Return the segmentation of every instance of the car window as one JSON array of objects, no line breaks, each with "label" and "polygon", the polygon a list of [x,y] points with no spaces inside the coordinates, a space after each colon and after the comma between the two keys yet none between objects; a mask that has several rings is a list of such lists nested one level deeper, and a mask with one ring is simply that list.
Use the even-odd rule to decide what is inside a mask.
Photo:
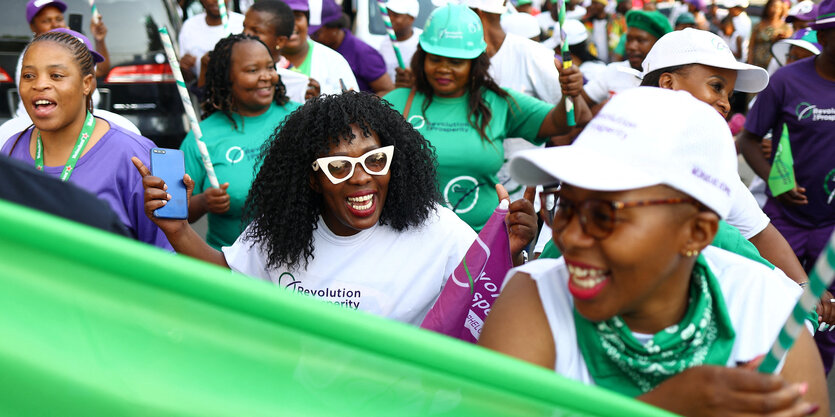
[{"label": "car window", "polygon": [[[386,29],[380,14],[379,6],[375,0],[371,0],[368,2],[369,12],[369,18],[370,34],[385,35],[386,33]],[[420,6],[420,12],[414,23],[414,27],[423,28],[426,20],[435,7],[430,0],[419,0]]]},{"label": "car window", "polygon": [[[148,61],[150,51],[160,51],[162,48],[156,31],[158,27],[167,26],[176,34],[180,25],[178,16],[173,17],[168,13],[166,5],[167,0],[96,0],[96,5],[102,15],[108,30],[106,40],[112,66]],[[33,36],[25,17],[26,0],[3,0],[7,13],[0,13],[0,56],[14,56],[14,61]],[[81,32],[91,38],[90,27],[91,10],[88,0],[64,0],[68,7],[64,14],[66,22],[70,25],[72,13],[81,16]],[[8,64],[1,64],[5,69]]]}]

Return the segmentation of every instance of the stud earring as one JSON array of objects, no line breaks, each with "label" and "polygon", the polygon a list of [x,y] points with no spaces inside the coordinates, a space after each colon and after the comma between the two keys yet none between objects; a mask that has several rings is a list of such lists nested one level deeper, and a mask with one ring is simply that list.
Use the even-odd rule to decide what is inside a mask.
[{"label": "stud earring", "polygon": [[688,250],[683,252],[683,255],[687,257],[693,257],[697,255],[698,255],[699,251],[695,250]]}]

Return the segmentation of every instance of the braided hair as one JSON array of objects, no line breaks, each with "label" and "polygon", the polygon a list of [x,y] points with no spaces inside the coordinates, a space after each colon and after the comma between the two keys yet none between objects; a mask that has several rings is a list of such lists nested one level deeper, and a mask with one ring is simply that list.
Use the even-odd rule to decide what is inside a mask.
[{"label": "braided hair", "polygon": [[288,116],[276,129],[270,140],[264,145],[260,170],[253,181],[245,206],[245,220],[251,220],[245,236],[261,246],[267,255],[268,267],[274,268],[280,265],[291,269],[302,266],[306,267],[314,252],[313,234],[325,205],[323,196],[312,188],[312,162],[328,154],[331,146],[356,139],[351,129],[354,125],[366,135],[377,134],[382,147],[394,145],[395,150],[390,169],[390,177],[387,194],[379,222],[399,231],[421,225],[433,213],[438,197],[436,186],[436,160],[430,144],[387,102],[371,94],[350,91],[337,95],[323,95],[311,99]]},{"label": "braided hair", "polygon": [[[49,41],[64,47],[71,53],[74,59],[79,66],[81,72],[82,78],[92,74],[95,83],[95,62],[92,54],[84,43],[74,36],[64,32],[50,31],[36,36],[26,47],[23,52],[24,56],[32,45],[41,42]],[[95,84],[93,88],[85,97],[86,110],[93,113],[93,103],[92,96],[95,89]]]},{"label": "braided hair", "polygon": [[[217,111],[221,111],[232,123],[237,130],[237,124],[231,113],[236,113],[236,105],[231,89],[230,73],[231,65],[231,56],[235,45],[241,42],[258,42],[270,53],[269,49],[259,38],[243,34],[234,34],[220,40],[209,54],[210,59],[206,74],[206,95],[201,105],[201,118],[205,119]],[[286,88],[279,76],[278,82],[275,87],[274,102],[280,106],[289,102],[289,98],[286,94]]]}]

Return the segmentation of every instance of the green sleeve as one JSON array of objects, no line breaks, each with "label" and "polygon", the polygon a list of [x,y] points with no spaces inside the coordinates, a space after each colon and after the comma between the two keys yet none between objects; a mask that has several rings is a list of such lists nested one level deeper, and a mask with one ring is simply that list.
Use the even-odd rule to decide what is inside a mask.
[{"label": "green sleeve", "polygon": [[623,33],[618,43],[613,52],[623,57],[624,57],[625,53],[626,33]]},{"label": "green sleeve", "polygon": [[508,106],[507,127],[507,137],[520,137],[532,143],[539,145],[544,143],[546,139],[537,137],[539,130],[545,118],[548,114],[555,106],[530,96],[521,93],[511,89],[505,89],[510,95],[510,102]]},{"label": "green sleeve", "polygon": [[560,257],[563,255],[561,253],[554,243],[552,238],[547,243],[544,247],[542,252],[538,258],[553,258],[555,259]]},{"label": "green sleeve", "polygon": [[717,233],[711,245],[717,247],[727,250],[768,266],[770,268],[774,270],[775,266],[762,257],[754,245],[742,236],[738,229],[730,225],[723,220],[720,220]]},{"label": "green sleeve", "polygon": [[180,148],[184,152],[185,168],[185,172],[191,177],[195,184],[195,187],[193,192],[195,195],[205,191],[205,182],[206,174],[203,166],[201,157],[195,141],[193,132],[189,132],[183,141]]}]

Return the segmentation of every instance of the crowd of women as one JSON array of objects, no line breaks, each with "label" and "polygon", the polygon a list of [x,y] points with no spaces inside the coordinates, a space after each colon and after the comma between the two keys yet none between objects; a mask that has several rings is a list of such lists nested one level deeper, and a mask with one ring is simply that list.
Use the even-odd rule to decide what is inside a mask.
[{"label": "crowd of women", "polygon": [[[30,175],[49,175],[89,191],[109,204],[132,238],[346,307],[418,326],[501,199],[511,199],[498,177],[507,162],[511,180],[528,188],[510,203],[506,223],[514,265],[485,324],[479,344],[588,384],[598,385],[683,415],[830,415],[825,378],[835,354],[829,333],[818,330],[835,323],[832,293],[826,292],[775,375],[755,372],[808,282],[807,274],[832,230],[832,151],[825,149],[835,112],[835,0],[822,1],[812,25],[814,40],[805,32],[783,51],[789,64],[770,77],[764,68],[739,62],[728,44],[716,34],[692,28],[674,31],[657,15],[642,11],[626,13],[627,62],[614,71],[600,70],[597,83],[587,84],[581,66],[564,66],[547,53],[549,75],[508,75],[492,65],[505,42],[518,42],[494,23],[505,6],[489,0],[440,6],[429,16],[407,70],[397,70],[397,88],[381,97],[363,91],[321,95],[318,81],[308,78],[303,102],[292,101],[278,69],[287,42],[310,44],[306,37],[309,9],[298,1],[260,0],[245,13],[243,33],[221,37],[204,61],[201,130],[221,186],[212,187],[192,133],[184,141],[188,219],[159,219],[153,212],[169,202],[168,185],[148,170],[151,141],[96,114],[92,102],[101,56],[84,36],[66,29],[38,32],[22,54],[19,92],[32,125],[9,138],[1,153],[34,167]],[[774,157],[762,137],[787,131],[797,162],[814,161],[814,171],[797,163],[797,187],[769,199],[764,212],[737,175],[737,146],[761,178],[768,179]],[[736,147],[728,121],[732,92],[760,93]],[[512,82],[538,89],[547,76],[557,92],[528,94],[504,86]],[[507,157],[504,141],[519,137],[533,146]],[[189,223],[208,215],[209,233],[201,237]],[[40,1],[30,21],[57,2]],[[521,41],[518,56],[537,49]],[[573,50],[574,56],[588,62],[588,50]],[[801,60],[802,50],[810,45],[818,51]],[[793,87],[816,95],[788,94]],[[310,65],[307,51],[296,66]],[[752,57],[762,54],[754,41]]]}]

